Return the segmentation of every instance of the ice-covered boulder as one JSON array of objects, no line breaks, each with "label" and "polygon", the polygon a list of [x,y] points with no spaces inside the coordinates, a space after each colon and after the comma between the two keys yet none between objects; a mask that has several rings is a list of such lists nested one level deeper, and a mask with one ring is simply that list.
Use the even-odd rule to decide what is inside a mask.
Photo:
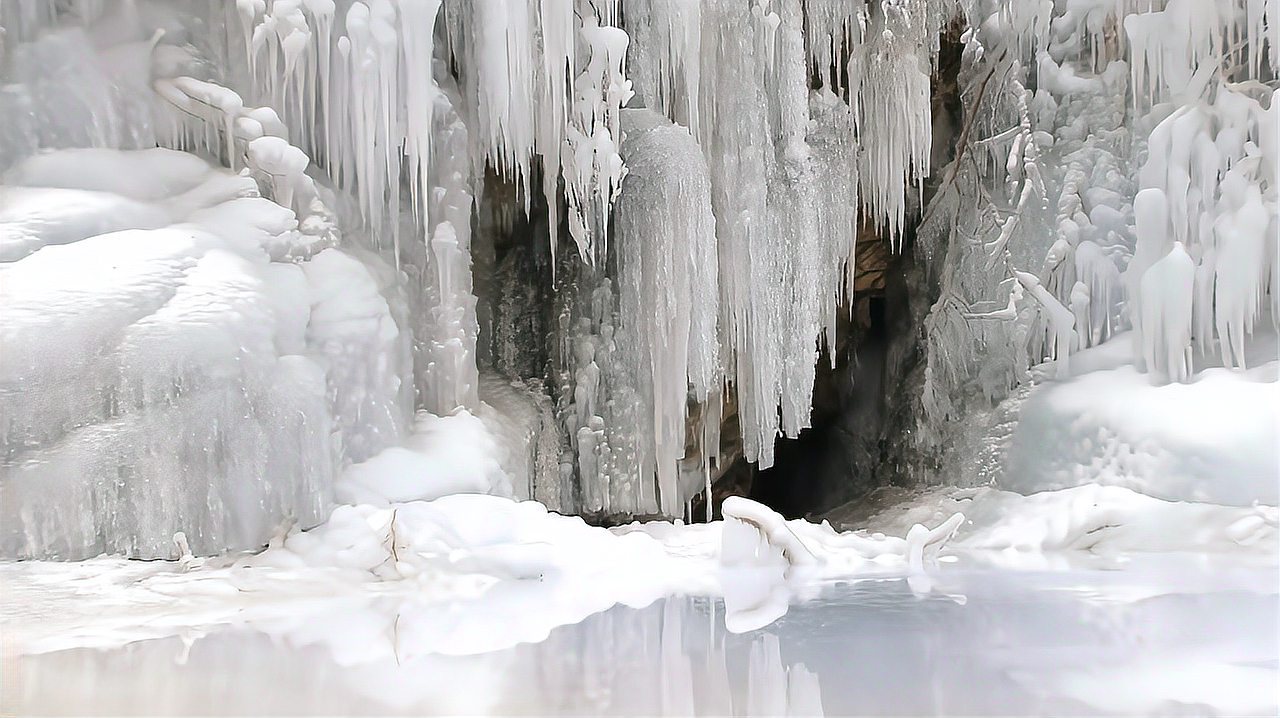
[{"label": "ice-covered boulder", "polygon": [[[181,531],[196,554],[257,547],[283,523],[316,524],[327,515],[335,470],[347,462],[361,460],[398,439],[409,414],[408,339],[396,323],[376,272],[346,252],[330,248],[311,255],[294,249],[315,247],[315,238],[300,232],[292,212],[257,196],[255,182],[185,154],[166,151],[73,150],[34,156],[9,171],[4,197],[19,196],[22,204],[0,203],[0,247],[9,261],[0,264],[0,501],[0,556],[82,558],[107,551],[147,559],[177,554],[173,535]],[[55,202],[71,195],[95,200],[58,213]],[[311,256],[306,262],[271,261],[276,256]]]}]

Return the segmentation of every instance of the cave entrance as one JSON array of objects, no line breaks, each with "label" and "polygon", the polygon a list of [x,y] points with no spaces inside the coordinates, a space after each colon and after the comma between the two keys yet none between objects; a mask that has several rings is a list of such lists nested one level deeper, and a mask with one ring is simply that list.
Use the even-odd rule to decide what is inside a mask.
[{"label": "cave entrance", "polygon": [[870,491],[874,486],[867,469],[870,462],[879,458],[878,448],[858,433],[858,425],[863,422],[874,423],[877,417],[868,416],[884,403],[883,372],[889,336],[886,325],[886,303],[883,295],[865,296],[862,319],[868,323],[856,335],[844,355],[838,357],[834,371],[824,357],[815,379],[814,404],[810,428],[803,430],[797,438],[778,438],[775,443],[775,462],[771,468],[756,471],[752,481],[750,498],[765,504],[789,518],[801,518],[820,514]]},{"label": "cave entrance", "polygon": [[842,312],[837,331],[834,368],[825,352],[816,369],[811,426],[794,439],[780,438],[776,441],[774,466],[753,473],[747,495],[789,518],[813,517],[862,497],[889,480],[893,475],[884,465],[886,454],[884,438],[904,371],[901,346],[910,345],[914,327],[909,315],[906,277],[913,255],[908,246],[897,252],[890,250],[889,242],[868,223],[861,226],[857,243],[853,292]]},{"label": "cave entrance", "polygon": [[[820,357],[815,378],[811,427],[794,439],[777,439],[774,466],[758,471],[743,461],[726,475],[736,476],[738,492],[765,504],[789,518],[814,517],[860,501],[879,488],[912,481],[911,437],[916,419],[913,397],[919,396],[924,366],[920,324],[937,295],[936,268],[915,260],[915,226],[907,227],[896,252],[865,218],[857,236],[854,286],[837,328],[834,370],[827,355]],[[957,135],[962,123],[959,76],[965,23],[959,16],[944,30],[931,82],[933,141],[931,165],[935,172],[923,182],[920,204],[925,206],[942,181],[942,172],[955,156]],[[735,487],[727,485],[720,494],[730,495]]]}]

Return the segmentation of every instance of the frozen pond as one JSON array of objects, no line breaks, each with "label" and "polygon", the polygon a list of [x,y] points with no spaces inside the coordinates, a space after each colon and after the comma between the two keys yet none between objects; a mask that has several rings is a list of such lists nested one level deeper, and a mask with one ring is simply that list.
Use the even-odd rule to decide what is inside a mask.
[{"label": "frozen pond", "polygon": [[1277,569],[1273,562],[1252,565],[1224,556],[1176,554],[1123,561],[1056,562],[1039,556],[1037,565],[1002,566],[970,555],[937,565],[926,577],[887,577],[814,586],[810,597],[797,597],[785,617],[743,635],[726,632],[720,598],[670,597],[639,609],[620,606],[551,631],[545,640],[485,654],[458,656],[414,652],[424,620],[435,630],[506,630],[460,614],[442,623],[438,604],[428,619],[401,597],[341,598],[312,602],[267,621],[226,625],[107,649],[81,648],[29,655],[9,644],[2,712],[21,714],[389,714],[513,713],[810,715],[815,714],[1104,714],[1223,715],[1276,714],[1278,667]]}]

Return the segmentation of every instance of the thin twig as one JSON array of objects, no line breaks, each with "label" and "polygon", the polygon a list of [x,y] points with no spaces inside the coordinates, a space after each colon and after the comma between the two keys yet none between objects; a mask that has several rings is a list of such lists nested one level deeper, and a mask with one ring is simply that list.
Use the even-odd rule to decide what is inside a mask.
[{"label": "thin twig", "polygon": [[[939,187],[934,196],[939,197],[954,181],[958,172],[960,163],[964,156],[970,134],[974,121],[977,117],[989,82],[1001,65],[1007,53],[1007,49],[1002,51],[1000,57],[996,59],[990,70],[979,85],[978,92],[971,112],[962,127],[957,147],[957,154],[951,165],[951,169],[946,179]],[[925,226],[931,217],[938,203],[934,202],[929,207],[918,225]]]}]

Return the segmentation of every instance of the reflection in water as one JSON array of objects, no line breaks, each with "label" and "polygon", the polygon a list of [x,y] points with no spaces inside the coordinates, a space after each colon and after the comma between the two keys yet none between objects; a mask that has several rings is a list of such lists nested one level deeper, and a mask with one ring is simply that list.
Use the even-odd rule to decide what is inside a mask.
[{"label": "reflection in water", "polygon": [[1233,568],[1216,559],[1178,557],[1108,567],[1017,570],[966,564],[940,567],[926,587],[898,577],[829,585],[764,629],[738,634],[725,631],[722,600],[676,596],[640,609],[618,607],[556,629],[540,642],[477,655],[449,656],[423,648],[450,644],[439,640],[441,630],[513,630],[512,626],[484,625],[434,605],[390,598],[377,601],[335,600],[201,635],[141,641],[111,650],[75,649],[22,657],[1,709],[19,713],[357,713],[409,713],[798,715],[877,714],[1276,714],[1280,651],[1277,647],[1277,573],[1274,566]]},{"label": "reflection in water", "polygon": [[[783,663],[778,636],[762,631],[745,640],[727,634],[718,620],[724,612],[711,599],[664,600],[641,610],[618,608],[553,632],[545,641],[481,655],[414,654],[414,611],[385,613],[341,607],[298,623],[227,628],[196,639],[175,638],[136,642],[115,650],[73,649],[23,659],[17,688],[23,698],[10,708],[21,713],[319,713],[506,714],[821,715],[819,678],[802,665]],[[390,622],[369,620],[378,615],[388,615]]]}]

